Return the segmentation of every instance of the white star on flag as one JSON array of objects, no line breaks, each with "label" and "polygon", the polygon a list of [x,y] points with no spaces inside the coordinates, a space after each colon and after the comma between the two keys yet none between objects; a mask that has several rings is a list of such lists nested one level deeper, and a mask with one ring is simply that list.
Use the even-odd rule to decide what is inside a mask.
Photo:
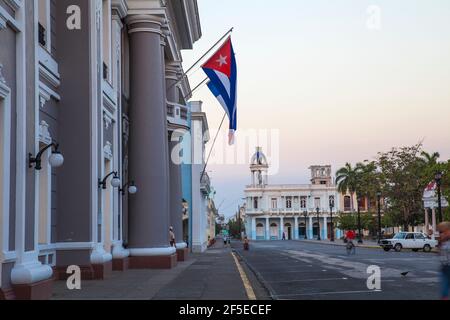
[{"label": "white star on flag", "polygon": [[218,60],[215,61],[218,62],[220,65],[221,68],[223,64],[224,66],[224,64],[227,65],[227,56],[223,57],[221,54]]}]

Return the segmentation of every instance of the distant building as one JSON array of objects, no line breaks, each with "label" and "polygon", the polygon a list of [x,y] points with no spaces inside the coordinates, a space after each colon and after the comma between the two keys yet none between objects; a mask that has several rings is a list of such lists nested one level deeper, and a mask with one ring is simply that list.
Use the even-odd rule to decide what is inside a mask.
[{"label": "distant building", "polygon": [[[344,211],[342,200],[345,199],[338,192],[333,180],[331,166],[314,165],[310,167],[311,173],[311,180],[309,184],[294,184],[272,185],[268,183],[268,174],[269,162],[259,146],[252,158],[250,167],[251,175],[251,185],[247,186],[245,190],[246,201],[244,214],[247,236],[254,240],[279,240],[283,238],[283,232],[286,240],[295,239],[313,239],[318,237],[320,228],[320,239],[331,239],[331,222],[330,207],[333,211],[333,217],[337,217],[339,212]],[[335,238],[342,237],[342,231],[335,227]]]}]

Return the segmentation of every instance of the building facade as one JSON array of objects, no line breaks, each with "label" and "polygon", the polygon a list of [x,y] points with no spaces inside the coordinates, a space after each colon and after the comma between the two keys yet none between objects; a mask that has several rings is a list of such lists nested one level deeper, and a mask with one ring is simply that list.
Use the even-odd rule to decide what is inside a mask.
[{"label": "building facade", "polygon": [[[68,266],[80,266],[83,279],[103,279],[113,270],[125,270],[129,268],[170,268],[185,257],[186,247],[183,237],[182,175],[180,165],[172,160],[173,149],[180,141],[179,129],[188,130],[190,87],[187,78],[183,75],[181,50],[188,49],[202,36],[196,0],[161,1],[157,0],[0,0],[0,292],[0,298],[32,299],[49,297],[53,278],[66,279]],[[169,226],[174,226],[177,242],[177,249],[169,245]]]},{"label": "building facade", "polygon": [[[342,211],[342,198],[333,182],[331,166],[311,166],[311,184],[289,185],[272,185],[268,183],[268,173],[269,164],[261,148],[257,148],[256,152],[252,158],[250,167],[251,175],[251,185],[247,186],[245,190],[246,202],[244,206],[245,210],[244,216],[246,233],[249,238],[255,240],[282,240],[312,239],[316,238],[331,239],[331,212],[333,212],[333,217],[337,217]],[[341,237],[342,231],[334,227],[335,238]]]}]

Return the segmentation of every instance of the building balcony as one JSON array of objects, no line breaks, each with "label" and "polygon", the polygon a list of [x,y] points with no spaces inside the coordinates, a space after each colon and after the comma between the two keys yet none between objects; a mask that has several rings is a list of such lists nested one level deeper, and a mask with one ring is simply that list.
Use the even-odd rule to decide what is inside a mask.
[{"label": "building balcony", "polygon": [[176,128],[189,128],[188,119],[188,109],[187,107],[183,105],[170,102],[167,102],[167,120],[169,124]]}]

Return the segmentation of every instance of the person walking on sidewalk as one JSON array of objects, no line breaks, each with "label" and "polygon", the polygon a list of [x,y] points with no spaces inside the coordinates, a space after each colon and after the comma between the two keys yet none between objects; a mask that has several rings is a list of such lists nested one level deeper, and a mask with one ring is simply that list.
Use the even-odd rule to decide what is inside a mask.
[{"label": "person walking on sidewalk", "polygon": [[449,300],[450,280],[450,221],[440,223],[438,226],[438,229],[440,233],[439,248],[440,252],[441,268],[441,296],[442,300]]},{"label": "person walking on sidewalk", "polygon": [[170,227],[169,230],[169,235],[170,243],[171,247],[176,247],[176,244],[175,235],[173,231],[173,227]]}]

